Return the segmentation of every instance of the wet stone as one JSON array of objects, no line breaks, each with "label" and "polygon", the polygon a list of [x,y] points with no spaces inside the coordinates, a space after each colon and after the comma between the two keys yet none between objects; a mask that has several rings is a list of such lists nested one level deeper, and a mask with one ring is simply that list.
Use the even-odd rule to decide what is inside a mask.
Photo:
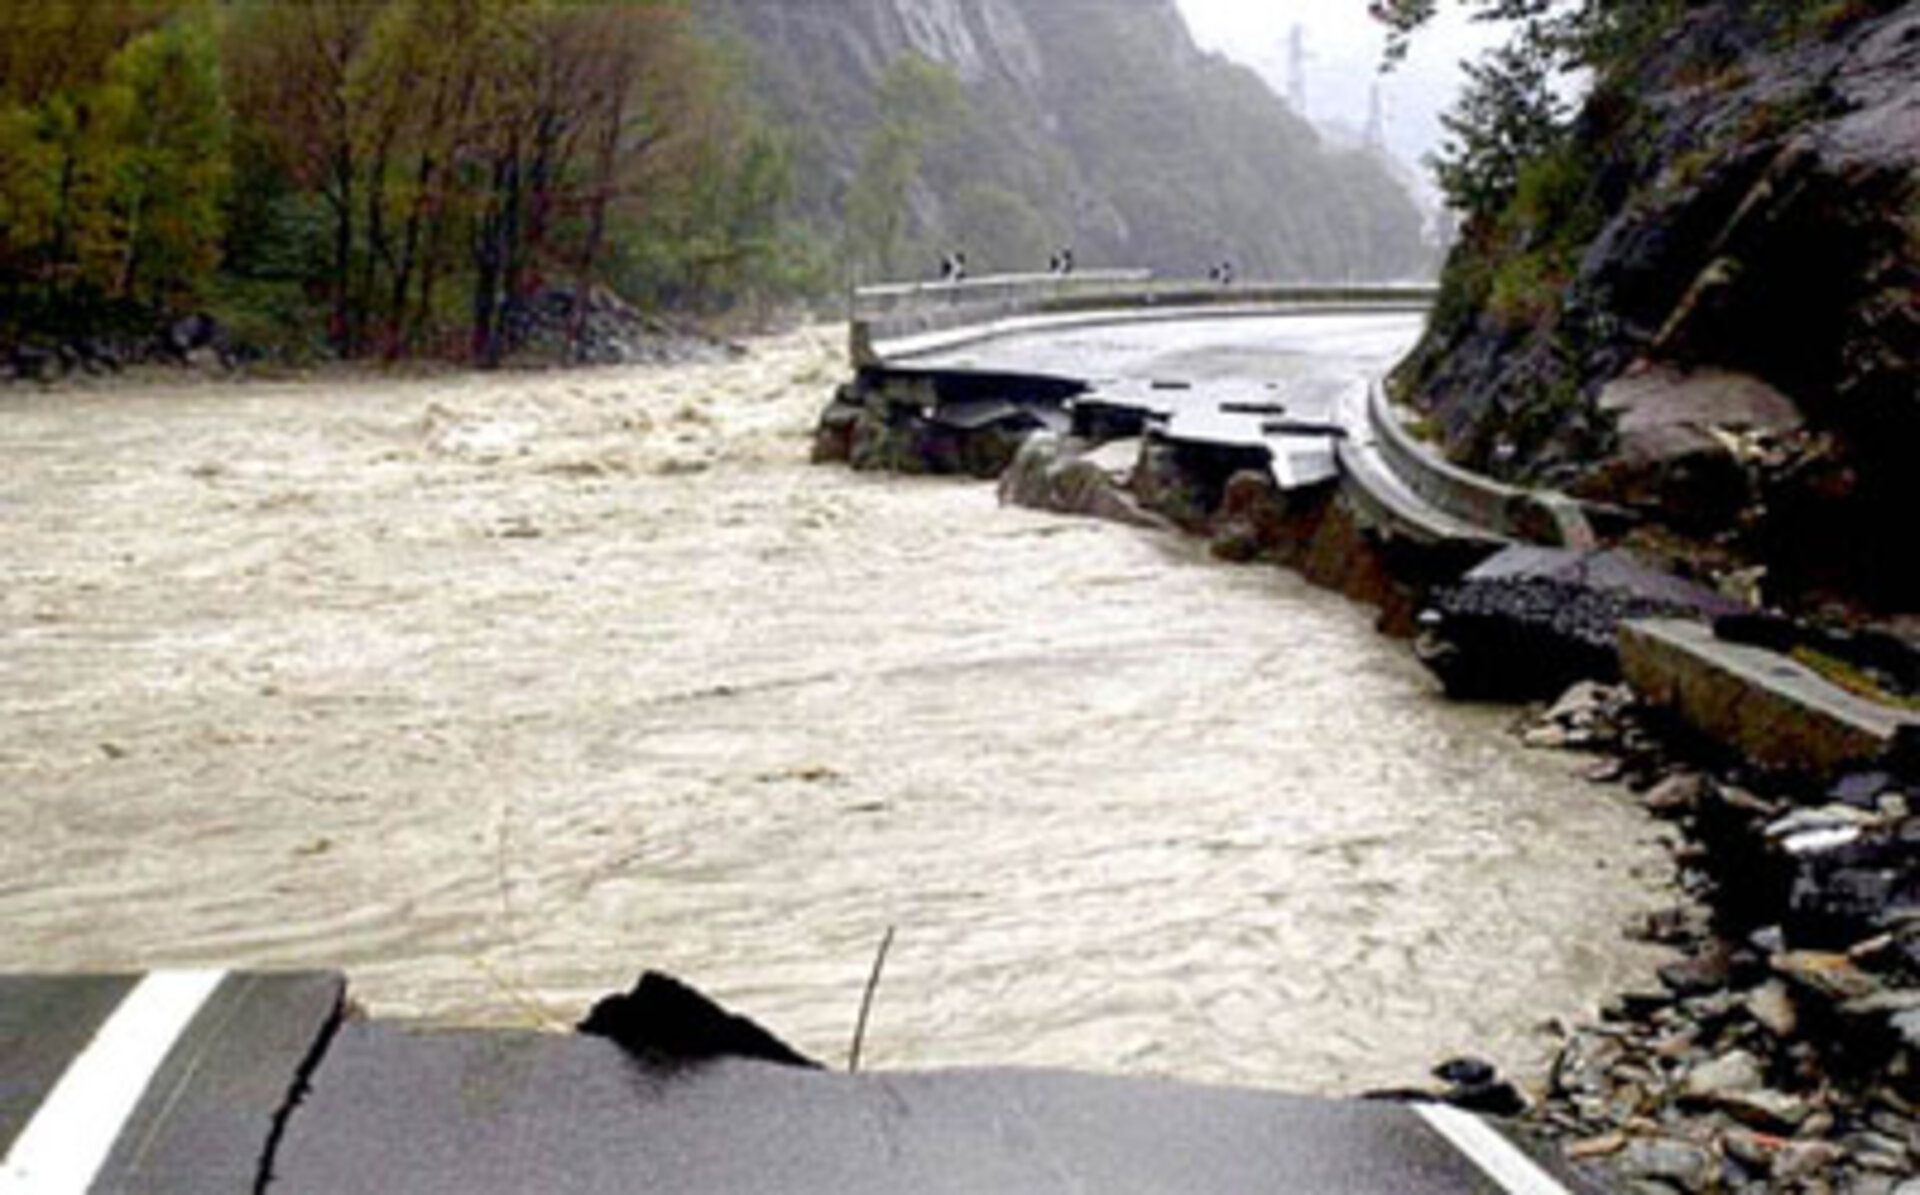
[{"label": "wet stone", "polygon": [[1772,980],[1751,992],[1746,996],[1746,1008],[1756,1021],[1776,1038],[1785,1039],[1793,1037],[1798,1027],[1798,1011],[1785,984],[1778,980]]},{"label": "wet stone", "polygon": [[1684,1083],[1685,1094],[1700,1098],[1716,1098],[1730,1093],[1754,1091],[1764,1084],[1763,1068],[1758,1058],[1746,1051],[1735,1051],[1696,1067],[1687,1076]]},{"label": "wet stone", "polygon": [[1735,1132],[1727,1135],[1723,1140],[1723,1146],[1728,1154],[1750,1168],[1764,1173],[1770,1170],[1778,1150],[1777,1139],[1746,1132]]},{"label": "wet stone", "polygon": [[1880,990],[1880,984],[1844,955],[1815,952],[1788,952],[1773,958],[1773,968],[1794,986],[1836,1003],[1866,998]]},{"label": "wet stone", "polygon": [[1850,774],[1836,783],[1830,793],[1830,799],[1836,803],[1870,811],[1877,809],[1879,800],[1885,794],[1898,788],[1897,780],[1889,773],[1883,771]]},{"label": "wet stone", "polygon": [[1785,1146],[1774,1162],[1773,1173],[1776,1178],[1782,1180],[1809,1179],[1825,1173],[1839,1163],[1845,1155],[1840,1147],[1824,1141],[1794,1141]]},{"label": "wet stone", "polygon": [[1909,1049],[1920,1050],[1920,1011],[1913,1011],[1896,1015],[1890,1019],[1889,1024]]},{"label": "wet stone", "polygon": [[1611,1132],[1597,1136],[1574,1141],[1565,1147],[1564,1154],[1571,1161],[1584,1161],[1617,1155],[1627,1147],[1628,1140],[1624,1134],[1619,1132]]},{"label": "wet stone", "polygon": [[1683,771],[1665,779],[1648,792],[1644,799],[1648,808],[1657,814],[1672,815],[1690,812],[1699,807],[1705,794],[1707,783],[1700,775]]},{"label": "wet stone", "polygon": [[1725,986],[1730,976],[1730,961],[1724,952],[1710,949],[1697,956],[1662,966],[1658,973],[1663,984],[1677,995],[1685,997],[1703,995]]},{"label": "wet stone", "polygon": [[1716,1181],[1719,1167],[1713,1155],[1706,1149],[1686,1142],[1662,1138],[1646,1138],[1630,1142],[1621,1157],[1620,1169],[1625,1176],[1632,1179],[1665,1181],[1687,1192],[1705,1191]]},{"label": "wet stone", "polygon": [[1857,1135],[1846,1142],[1854,1163],[1866,1169],[1908,1176],[1912,1171],[1912,1158],[1903,1143],[1877,1134],[1867,1133]]},{"label": "wet stone", "polygon": [[1807,1101],[1797,1096],[1765,1088],[1757,1090],[1728,1092],[1720,1096],[1717,1102],[1733,1116],[1745,1123],[1764,1128],[1793,1129],[1806,1121],[1812,1110]]}]

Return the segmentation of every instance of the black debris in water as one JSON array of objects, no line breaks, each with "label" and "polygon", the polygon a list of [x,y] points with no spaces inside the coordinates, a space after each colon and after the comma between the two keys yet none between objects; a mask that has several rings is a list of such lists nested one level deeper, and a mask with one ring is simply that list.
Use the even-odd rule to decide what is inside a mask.
[{"label": "black debris in water", "polygon": [[650,971],[643,974],[632,992],[601,999],[577,1027],[578,1033],[610,1039],[632,1054],[653,1063],[690,1064],[728,1058],[755,1060],[802,1068],[820,1069],[822,1065],[802,1055],[751,1020],[732,1014],[699,992],[670,976]]}]

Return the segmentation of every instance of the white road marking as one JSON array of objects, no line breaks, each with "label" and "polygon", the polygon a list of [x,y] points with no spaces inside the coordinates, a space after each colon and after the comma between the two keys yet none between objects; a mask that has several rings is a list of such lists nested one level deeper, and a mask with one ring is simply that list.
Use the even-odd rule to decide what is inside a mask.
[{"label": "white road marking", "polygon": [[136,984],[62,1075],[0,1164],[0,1195],[85,1195],[127,1122],[172,1047],[225,977],[224,971],[151,973]]},{"label": "white road marking", "polygon": [[1474,1115],[1443,1104],[1421,1103],[1412,1106],[1415,1112],[1450,1143],[1511,1195],[1571,1195],[1567,1188],[1554,1179],[1503,1137]]}]

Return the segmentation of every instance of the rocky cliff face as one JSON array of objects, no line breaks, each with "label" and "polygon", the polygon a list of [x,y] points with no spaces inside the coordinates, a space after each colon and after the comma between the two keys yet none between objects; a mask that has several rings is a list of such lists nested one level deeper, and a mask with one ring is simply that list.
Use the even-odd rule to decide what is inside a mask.
[{"label": "rocky cliff face", "polygon": [[867,133],[876,121],[872,90],[891,61],[911,51],[952,69],[965,85],[971,111],[965,128],[930,153],[914,195],[912,238],[928,261],[947,248],[965,246],[978,269],[1043,268],[1049,249],[1071,243],[1085,264],[1143,266],[1179,276],[1201,276],[1214,262],[1233,260],[1242,276],[1324,280],[1399,278],[1430,273],[1435,255],[1421,237],[1421,218],[1403,186],[1370,154],[1330,149],[1250,72],[1199,51],[1172,0],[713,0],[717,23],[751,45],[753,70],[772,109],[797,129],[804,167],[803,203],[822,229],[837,226]]},{"label": "rocky cliff face", "polygon": [[1920,510],[1920,473],[1909,460],[1920,443],[1920,2],[1861,0],[1835,5],[1697,3],[1656,50],[1598,87],[1564,159],[1536,172],[1512,210],[1476,229],[1448,267],[1445,298],[1428,339],[1400,376],[1407,396],[1432,411],[1454,456],[1478,467],[1572,486],[1590,497],[1625,504],[1655,523],[1647,543],[1678,537],[1696,563],[1762,578],[1766,597],[1809,606],[1834,597],[1884,612],[1920,611],[1920,573],[1901,558]]}]

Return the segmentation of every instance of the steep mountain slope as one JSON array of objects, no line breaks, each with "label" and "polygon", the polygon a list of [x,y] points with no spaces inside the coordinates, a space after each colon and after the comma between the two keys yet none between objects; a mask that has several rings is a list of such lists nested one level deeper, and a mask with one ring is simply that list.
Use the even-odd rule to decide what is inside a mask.
[{"label": "steep mountain slope", "polygon": [[1761,577],[1766,598],[1811,610],[1833,600],[1883,613],[1920,612],[1920,573],[1901,557],[1920,503],[1920,473],[1910,463],[1920,439],[1920,1],[1902,0],[1749,4],[1702,0],[1684,8],[1645,50],[1603,73],[1563,152],[1530,168],[1512,205],[1469,231],[1446,271],[1443,298],[1426,342],[1401,373],[1403,396],[1430,411],[1455,457],[1475,466],[1565,485],[1586,496],[1631,508],[1649,522],[1642,540],[1706,572]]},{"label": "steep mountain slope", "polygon": [[1430,272],[1435,256],[1421,238],[1421,216],[1404,189],[1375,157],[1328,147],[1251,72],[1199,51],[1172,0],[712,0],[716,24],[750,43],[752,70],[774,111],[795,129],[806,177],[802,205],[819,228],[837,228],[868,136],[878,120],[873,91],[891,63],[910,52],[952,69],[966,90],[968,117],[929,150],[911,198],[913,262],[929,261],[949,247],[966,247],[978,268],[1035,268],[1056,245],[1072,243],[1082,263],[1141,265],[1172,275],[1199,276],[1213,263],[1231,259],[1241,275],[1291,279],[1399,278]]}]

